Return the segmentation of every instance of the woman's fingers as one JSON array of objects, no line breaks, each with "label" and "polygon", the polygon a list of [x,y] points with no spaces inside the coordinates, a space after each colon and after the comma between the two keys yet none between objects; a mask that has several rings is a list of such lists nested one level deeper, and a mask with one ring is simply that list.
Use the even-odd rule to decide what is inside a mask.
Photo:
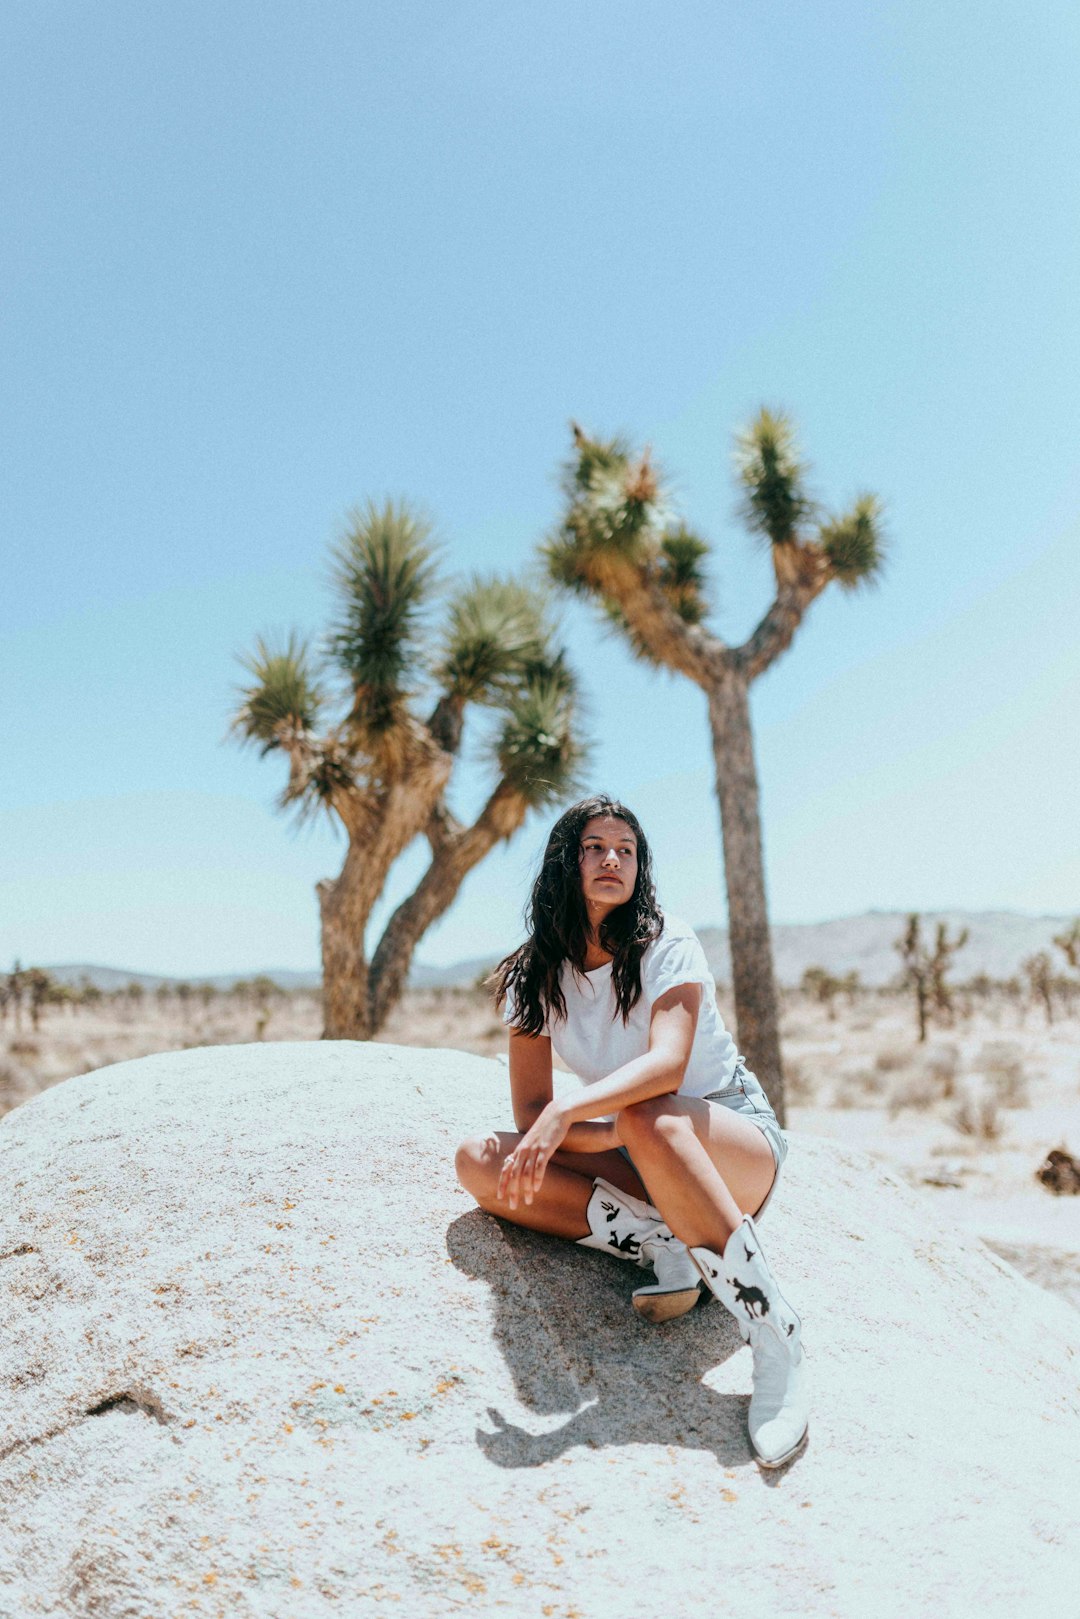
[{"label": "woman's fingers", "polygon": [[516,1209],[520,1193],[524,1159],[520,1147],[504,1160],[500,1174],[497,1195],[499,1200],[506,1201],[511,1209]]},{"label": "woman's fingers", "polygon": [[496,1192],[497,1199],[508,1203],[510,1209],[515,1209],[522,1197],[527,1205],[539,1194],[551,1156],[557,1149],[566,1132],[565,1126],[557,1129],[543,1119],[535,1129],[536,1133],[534,1139],[524,1136],[504,1159],[500,1168]]},{"label": "woman's fingers", "polygon": [[542,1184],[546,1166],[542,1149],[537,1148],[530,1154],[524,1169],[522,1178],[524,1195],[526,1203],[531,1203],[534,1195],[538,1193]]},{"label": "woman's fingers", "polygon": [[506,1201],[511,1209],[515,1209],[520,1199],[529,1205],[541,1188],[546,1170],[547,1160],[543,1149],[536,1147],[527,1148],[520,1146],[503,1160],[496,1191],[498,1201]]},{"label": "woman's fingers", "polygon": [[504,1159],[501,1167],[496,1194],[499,1201],[507,1200],[510,1182],[514,1167],[514,1155],[510,1154]]}]

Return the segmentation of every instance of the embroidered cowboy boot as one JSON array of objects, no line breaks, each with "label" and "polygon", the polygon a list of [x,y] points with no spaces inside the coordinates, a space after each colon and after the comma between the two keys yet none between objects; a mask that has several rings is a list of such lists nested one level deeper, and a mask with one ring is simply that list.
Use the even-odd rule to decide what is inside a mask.
[{"label": "embroidered cowboy boot", "polygon": [[732,1312],[753,1354],[753,1386],[748,1419],[750,1439],[760,1465],[777,1468],[799,1451],[808,1430],[808,1393],[800,1318],[784,1297],[764,1258],[752,1218],[746,1215],[725,1246],[722,1258],[708,1248],[695,1247],[689,1250],[711,1292]]},{"label": "embroidered cowboy boot", "polygon": [[685,1245],[671,1233],[667,1225],[662,1222],[642,1241],[640,1264],[653,1266],[656,1281],[636,1289],[632,1295],[633,1308],[644,1318],[655,1325],[688,1313],[698,1302],[701,1291],[701,1277]]},{"label": "embroidered cowboy boot", "polygon": [[654,1266],[656,1283],[634,1291],[633,1306],[649,1322],[660,1323],[686,1313],[699,1301],[701,1277],[684,1244],[674,1237],[652,1206],[597,1177],[587,1209],[590,1234],[579,1240],[580,1245],[603,1250],[645,1268]]}]

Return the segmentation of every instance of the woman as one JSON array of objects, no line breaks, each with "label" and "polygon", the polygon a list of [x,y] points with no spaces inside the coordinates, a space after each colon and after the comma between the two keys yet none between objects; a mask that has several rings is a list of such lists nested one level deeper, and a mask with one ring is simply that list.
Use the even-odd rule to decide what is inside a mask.
[{"label": "woman", "polygon": [[[634,1305],[648,1320],[668,1320],[695,1305],[702,1281],[734,1315],[755,1359],[748,1429],[759,1463],[778,1467],[799,1449],[808,1426],[801,1325],[766,1265],[754,1224],[771,1196],[787,1147],[763,1090],[742,1063],[716,1009],[714,983],[697,936],[662,913],[657,905],[648,842],[635,816],[619,802],[601,794],[574,805],[555,823],[527,912],[529,938],[495,970],[497,994],[509,1027],[510,1086],[516,1130],[468,1141],[457,1152],[457,1173],[464,1187],[491,1214],[653,1267],[657,1282],[634,1293]],[[585,1083],[578,1094],[553,1096],[552,1048]]]}]

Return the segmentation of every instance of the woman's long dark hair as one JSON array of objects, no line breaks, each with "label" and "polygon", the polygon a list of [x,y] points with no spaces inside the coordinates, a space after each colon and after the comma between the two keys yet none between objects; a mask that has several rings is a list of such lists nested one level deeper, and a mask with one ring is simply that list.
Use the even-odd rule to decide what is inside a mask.
[{"label": "woman's long dark hair", "polygon": [[600,926],[599,944],[612,955],[612,977],[617,1009],[624,1023],[641,995],[641,959],[648,945],[661,934],[664,919],[656,900],[651,852],[641,824],[627,807],[606,794],[598,794],[572,805],[552,827],[525,915],[528,939],[500,963],[492,976],[499,1007],[512,991],[514,1008],[513,1026],[528,1036],[541,1035],[549,1015],[566,1018],[566,1005],[558,975],[565,960],[578,972],[584,973],[589,928],[580,874],[580,841],[585,824],[594,817],[609,816],[624,821],[636,835],[638,864],[636,884],[631,898],[608,914]]}]

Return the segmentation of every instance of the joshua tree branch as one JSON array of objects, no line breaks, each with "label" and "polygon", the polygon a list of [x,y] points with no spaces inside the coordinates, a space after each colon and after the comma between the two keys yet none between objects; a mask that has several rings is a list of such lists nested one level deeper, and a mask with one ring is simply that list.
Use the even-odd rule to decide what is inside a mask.
[{"label": "joshua tree branch", "polygon": [[599,594],[618,608],[634,636],[647,648],[656,661],[683,674],[708,691],[717,681],[729,651],[721,640],[703,626],[686,623],[671,606],[658,580],[649,569],[622,558],[599,555],[588,559],[588,584]]},{"label": "joshua tree branch", "polygon": [[438,855],[443,848],[452,843],[463,834],[464,828],[448,808],[444,800],[440,800],[434,807],[424,832],[433,854]]},{"label": "joshua tree branch", "polygon": [[798,555],[786,559],[785,577],[778,579],[777,593],[771,605],[747,641],[735,651],[735,657],[747,680],[752,681],[773,663],[790,645],[809,607],[829,582],[830,574],[827,563],[815,547],[798,547]]},{"label": "joshua tree branch", "polygon": [[455,823],[456,830],[441,836],[427,870],[412,894],[400,904],[388,922],[372,958],[369,979],[370,1027],[376,1034],[401,993],[417,943],[427,929],[451,906],[467,874],[484,858],[498,841],[509,838],[524,821],[529,806],[522,794],[503,779],[494,790],[476,821],[466,828]]}]

